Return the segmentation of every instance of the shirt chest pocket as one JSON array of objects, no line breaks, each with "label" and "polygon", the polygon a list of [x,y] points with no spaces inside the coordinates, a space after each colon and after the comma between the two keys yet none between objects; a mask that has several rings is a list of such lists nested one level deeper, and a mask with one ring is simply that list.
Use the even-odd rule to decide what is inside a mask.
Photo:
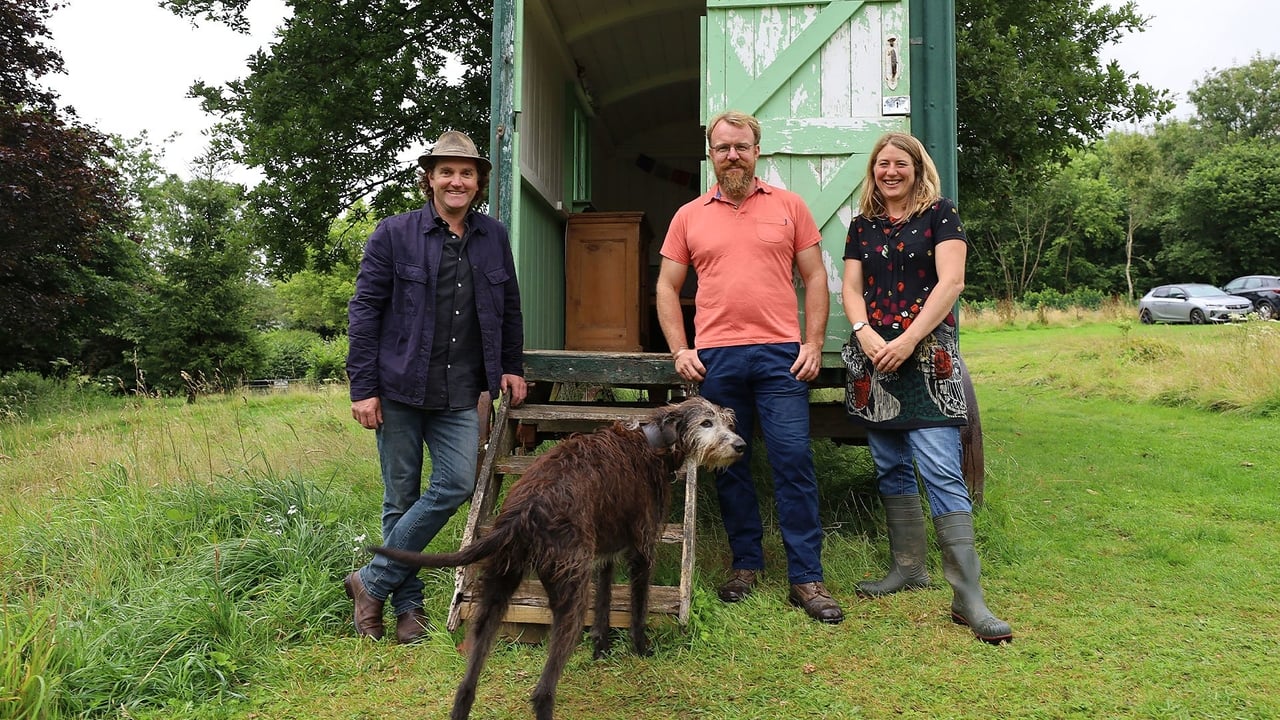
[{"label": "shirt chest pocket", "polygon": [[402,263],[396,263],[396,279],[394,297],[394,310],[397,314],[411,316],[417,315],[428,307],[428,269],[422,266]]},{"label": "shirt chest pocket", "polygon": [[793,238],[794,226],[787,217],[775,216],[773,217],[760,217],[755,220],[755,226],[757,239],[763,242],[772,244],[788,242]]},{"label": "shirt chest pocket", "polygon": [[490,289],[495,314],[500,315],[505,311],[505,303],[506,283],[512,278],[505,267],[496,267],[484,271],[484,276]]}]

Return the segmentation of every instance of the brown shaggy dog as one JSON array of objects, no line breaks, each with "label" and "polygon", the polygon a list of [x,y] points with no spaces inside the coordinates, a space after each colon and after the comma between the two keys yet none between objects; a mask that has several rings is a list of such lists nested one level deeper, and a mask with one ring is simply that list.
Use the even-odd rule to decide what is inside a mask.
[{"label": "brown shaggy dog", "polygon": [[723,468],[741,456],[746,444],[733,430],[733,413],[696,396],[655,410],[649,418],[626,425],[619,422],[591,433],[570,436],[540,456],[511,488],[490,532],[469,546],[455,553],[427,555],[380,547],[370,550],[415,567],[452,567],[484,561],[476,611],[469,629],[470,656],[466,673],[456,693],[451,719],[467,719],[475,699],[477,682],[514,591],[530,567],[535,571],[546,591],[552,616],[547,662],[531,699],[538,720],[552,719],[557,683],[585,625],[589,582],[596,567],[596,600],[591,634],[595,659],[605,655],[609,642],[608,618],[615,557],[626,558],[631,584],[631,640],[638,655],[650,654],[645,630],[649,587],[657,541],[669,509],[673,474],[687,459],[707,468]]}]

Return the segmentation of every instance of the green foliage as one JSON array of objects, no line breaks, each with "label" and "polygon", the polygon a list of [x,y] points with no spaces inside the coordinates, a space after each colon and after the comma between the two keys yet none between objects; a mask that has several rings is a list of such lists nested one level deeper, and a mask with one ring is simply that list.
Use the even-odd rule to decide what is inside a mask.
[{"label": "green foliage", "polygon": [[309,367],[306,378],[314,382],[347,382],[346,361],[349,348],[348,338],[345,334],[340,336],[317,343],[311,347],[309,355]]},{"label": "green foliage", "polygon": [[1104,67],[1099,53],[1123,35],[1144,29],[1146,22],[1130,3],[1117,7],[1076,0],[1061,2],[1057,0],[962,0],[957,3],[957,95],[960,208],[978,252],[970,254],[967,285],[979,294],[1013,297],[1032,286],[1033,269],[1054,234],[1045,224],[1045,178],[1066,160],[1069,152],[1097,138],[1111,124],[1157,117],[1173,109],[1167,93],[1136,81],[1138,76],[1126,73],[1114,62]]},{"label": "green foliage", "polygon": [[1249,139],[1272,141],[1280,140],[1280,56],[1264,56],[1257,54],[1248,63],[1241,66],[1212,71],[1192,89],[1188,97],[1196,106],[1200,127],[1220,142],[1229,143]]},{"label": "green foliage", "polygon": [[1108,297],[1100,291],[1089,288],[1076,288],[1071,292],[1065,294],[1057,290],[1052,289],[1028,292],[1018,301],[1018,305],[1027,309],[1050,308],[1060,310],[1067,310],[1073,308],[1083,308],[1089,310],[1097,310],[1101,308]]},{"label": "green foliage", "polygon": [[262,334],[265,357],[263,377],[272,378],[305,379],[315,383],[334,382],[346,382],[346,358],[348,350],[347,336],[343,335],[328,339],[308,330],[278,330]]},{"label": "green foliage", "polygon": [[0,376],[0,422],[27,421],[54,416],[58,414],[82,411],[86,408],[103,404],[109,396],[114,387],[82,377],[68,378],[39,373],[32,371],[14,371]]},{"label": "green foliage", "polygon": [[248,277],[252,268],[250,247],[243,218],[243,187],[204,177],[185,182],[172,177],[166,181],[164,227],[171,246],[163,250],[158,258],[163,274],[148,299],[148,310],[138,331],[141,368],[147,388],[170,393],[186,392],[189,398],[207,389],[225,389],[260,374],[262,358],[258,335],[253,328],[253,306]]},{"label": "green foliage", "polygon": [[[262,237],[272,256],[272,266],[286,274],[304,267],[307,247],[326,250],[327,230],[338,212],[369,196],[374,213],[382,217],[414,205],[414,168],[400,160],[407,151],[421,151],[445,129],[462,129],[482,144],[488,133],[491,3],[472,0],[436,0],[413,3],[391,0],[340,4],[325,0],[297,0],[290,3],[292,14],[278,31],[271,48],[248,58],[248,75],[221,88],[198,82],[191,88],[206,110],[221,119],[215,140],[227,157],[261,169],[268,180],[250,195]],[[244,0],[167,0],[164,5],[178,14],[243,24]],[[445,53],[458,54],[465,69],[457,85],[445,76]]]},{"label": "green foliage", "polygon": [[51,700],[59,690],[50,667],[55,651],[54,632],[57,618],[53,615],[43,616],[0,595],[0,691],[0,710],[8,720],[43,720],[54,717]]},{"label": "green foliage", "polygon": [[347,305],[354,293],[355,270],[343,264],[334,272],[323,272],[309,269],[298,272],[279,284],[276,289],[284,305],[290,325],[307,329],[326,336],[345,332],[347,328]]},{"label": "green foliage", "polygon": [[1210,262],[1190,268],[1191,276],[1222,284],[1239,275],[1265,272],[1276,268],[1280,252],[1280,159],[1280,144],[1254,140],[1246,140],[1222,148],[1198,161],[1187,175],[1181,189],[1180,198],[1189,234],[1185,241],[1200,248]]},{"label": "green foliage", "polygon": [[305,377],[312,368],[312,349],[323,341],[317,333],[307,330],[276,330],[262,334],[262,341],[264,356],[262,376],[266,378],[285,379],[297,379]]},{"label": "green foliage", "polygon": [[306,268],[277,283],[276,289],[284,307],[284,312],[291,326],[310,329],[328,337],[346,332],[348,319],[348,303],[354,293],[354,284],[365,241],[375,228],[376,223],[366,204],[362,200],[333,222],[329,230],[328,249],[323,252],[313,249],[309,250]]}]

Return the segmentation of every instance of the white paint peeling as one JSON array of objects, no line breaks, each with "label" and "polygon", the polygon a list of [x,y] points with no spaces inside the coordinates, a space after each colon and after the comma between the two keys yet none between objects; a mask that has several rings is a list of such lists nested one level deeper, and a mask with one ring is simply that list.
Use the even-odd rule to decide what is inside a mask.
[{"label": "white paint peeling", "polygon": [[804,164],[813,180],[816,187],[824,188],[824,175],[822,165],[824,164],[822,158],[810,158]]},{"label": "white paint peeling", "polygon": [[883,68],[881,26],[881,10],[879,6],[869,4],[854,17],[850,27],[851,39],[847,61],[851,87],[850,102],[853,115],[880,115],[881,106],[881,92]]},{"label": "white paint peeling", "polygon": [[780,53],[788,43],[789,38],[785,35],[785,24],[780,10],[775,7],[767,7],[760,10],[758,23],[755,52],[755,63],[753,75],[757,76],[774,63]]},{"label": "white paint peeling", "polygon": [[838,262],[826,248],[822,248],[822,258],[827,277],[827,289],[829,293],[833,293],[842,298],[842,281],[843,259],[841,258]]},{"label": "white paint peeling", "polygon": [[754,65],[756,52],[753,26],[747,14],[736,12],[728,13],[725,31],[727,44],[743,69],[754,75]]},{"label": "white paint peeling", "polygon": [[822,114],[827,117],[849,117],[852,113],[851,94],[853,90],[852,85],[852,71],[849,66],[852,36],[847,24],[840,27],[820,52],[822,94],[820,102]]},{"label": "white paint peeling", "polygon": [[[757,166],[757,175],[767,183],[774,186],[786,188],[786,185],[779,170],[778,165],[774,160],[770,159],[766,160],[762,159],[761,164]],[[763,170],[760,169],[763,165]]]},{"label": "white paint peeling", "polygon": [[808,102],[810,97],[808,89],[803,86],[795,88],[790,99],[791,113],[793,117],[804,115],[803,109]]}]

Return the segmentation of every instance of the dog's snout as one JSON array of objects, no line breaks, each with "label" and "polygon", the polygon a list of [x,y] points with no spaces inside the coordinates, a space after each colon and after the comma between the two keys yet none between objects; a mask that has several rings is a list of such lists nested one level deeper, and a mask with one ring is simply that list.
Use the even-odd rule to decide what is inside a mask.
[{"label": "dog's snout", "polygon": [[746,451],[746,443],[738,436],[731,444],[732,449],[736,452],[740,454]]}]

